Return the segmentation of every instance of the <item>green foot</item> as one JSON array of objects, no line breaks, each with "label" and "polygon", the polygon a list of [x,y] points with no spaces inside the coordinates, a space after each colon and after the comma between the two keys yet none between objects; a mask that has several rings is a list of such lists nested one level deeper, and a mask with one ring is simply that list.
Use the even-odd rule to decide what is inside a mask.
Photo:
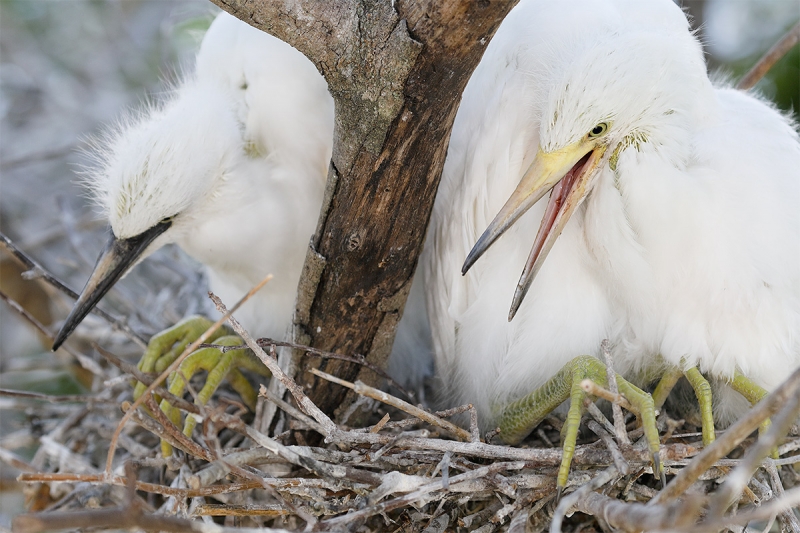
[{"label": "green foot", "polygon": [[[197,372],[205,371],[209,372],[205,384],[195,398],[196,405],[205,405],[226,377],[234,390],[240,395],[243,401],[249,408],[255,409],[257,393],[238,369],[246,369],[269,377],[269,372],[257,358],[247,349],[231,350],[224,353],[215,348],[202,348],[190,354],[168,378],[169,391],[176,396],[182,396],[186,388],[186,384]],[[152,338],[144,355],[138,366],[144,372],[163,372],[193,342],[212,325],[211,321],[203,317],[190,317],[156,335]],[[225,346],[238,346],[243,344],[241,339],[222,330],[210,338],[207,342]],[[180,410],[169,404],[166,400],[162,400],[160,405],[161,409],[174,424],[179,425],[181,420]],[[195,417],[189,415],[185,420],[183,433],[190,437],[197,421]],[[172,445],[162,440],[162,453],[165,457],[172,454]],[[133,397],[138,398],[146,388],[145,384],[137,383]]]},{"label": "green foot", "polygon": [[677,367],[673,367],[662,376],[653,393],[654,402],[657,409],[661,409],[673,387],[681,377],[685,377],[692,387],[694,391],[700,408],[703,445],[707,446],[715,440],[715,429],[713,415],[712,391],[709,383],[696,367],[690,367],[683,371]]},{"label": "green foot", "polygon": [[[186,347],[202,335],[213,324],[207,317],[193,316],[182,320],[173,326],[160,332],[152,337],[144,354],[137,366],[141,371],[161,373],[167,368],[182,354]],[[134,389],[134,398],[139,398],[147,388],[145,384],[137,382]],[[226,334],[225,330],[219,329],[207,340],[211,344],[218,338]]]},{"label": "green foot", "polygon": [[[564,428],[564,439],[562,460],[557,479],[557,486],[560,491],[566,486],[571,462],[574,454],[583,406],[583,401],[587,396],[580,383],[585,379],[590,379],[602,386],[607,386],[607,374],[605,365],[596,358],[589,356],[580,356],[571,361],[541,387],[527,396],[500,408],[500,437],[509,444],[517,444],[523,439],[543,420],[545,416],[569,398],[570,406]],[[624,395],[637,412],[644,429],[644,433],[654,460],[654,470],[656,475],[660,475],[659,438],[655,418],[655,409],[652,397],[617,374],[618,391]]]},{"label": "green foot", "polygon": [[[707,446],[715,440],[715,431],[713,417],[713,411],[712,392],[710,384],[696,367],[689,367],[685,371],[675,368],[665,373],[653,393],[656,408],[661,408],[669,393],[679,378],[684,375],[695,391],[701,413],[703,445]],[[734,378],[729,384],[732,389],[740,393],[753,405],[757,403],[766,395],[767,391],[736,370]],[[759,429],[759,433],[763,433],[771,426],[768,418]]]},{"label": "green foot", "polygon": [[[732,381],[728,384],[732,389],[739,393],[747,399],[749,403],[753,406],[763,399],[767,395],[767,391],[742,374],[737,370]],[[768,418],[759,426],[759,435],[764,434],[769,428],[772,421]],[[771,457],[774,459],[778,459],[777,449],[772,450]]]},{"label": "green foot", "polygon": [[702,438],[704,446],[710,445],[715,439],[715,431],[713,415],[713,409],[712,392],[710,384],[700,372],[696,366],[685,369],[684,374],[695,392],[701,415],[701,422]]}]

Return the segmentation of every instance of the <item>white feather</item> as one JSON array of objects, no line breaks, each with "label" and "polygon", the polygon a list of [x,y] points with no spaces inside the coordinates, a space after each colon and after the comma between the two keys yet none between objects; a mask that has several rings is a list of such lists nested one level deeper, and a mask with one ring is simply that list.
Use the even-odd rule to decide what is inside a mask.
[{"label": "white feather", "polygon": [[[476,404],[484,427],[494,427],[493,407],[531,392],[577,355],[597,354],[602,340],[609,337],[615,348],[616,370],[629,375],[658,364],[658,355],[678,366],[683,358],[715,378],[728,379],[737,368],[769,390],[800,363],[800,176],[800,142],[791,122],[755,96],[710,83],[700,47],[680,9],[670,0],[522,0],[501,26],[466,88],[455,123],[422,262],[438,372],[455,402]],[[470,249],[509,197],[538,150],[555,150],[577,141],[597,123],[609,121],[610,152],[627,138],[614,173],[606,161],[592,190],[559,237],[511,324],[506,321],[508,307],[543,214],[545,200],[532,207],[462,278],[460,267]]]},{"label": "white feather", "polygon": [[216,18],[202,41],[194,73],[185,79],[165,102],[120,123],[118,131],[107,140],[98,155],[102,163],[89,177],[89,184],[109,220],[114,235],[123,239],[137,235],[166,218],[174,217],[173,226],[150,245],[143,257],[171,241],[208,267],[210,288],[230,306],[270,272],[275,278],[236,314],[242,323],[255,334],[282,337],[291,321],[297,285],[310,237],[317,223],[332,146],[333,102],[323,78],[302,54],[283,42],[224,13]]}]

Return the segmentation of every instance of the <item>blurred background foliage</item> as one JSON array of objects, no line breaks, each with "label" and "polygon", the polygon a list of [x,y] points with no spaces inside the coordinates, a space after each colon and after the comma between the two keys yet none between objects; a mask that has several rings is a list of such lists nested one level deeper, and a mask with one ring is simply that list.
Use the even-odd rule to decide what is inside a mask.
[{"label": "blurred background foliage", "polygon": [[[729,74],[733,80],[737,80],[787,31],[800,20],[800,0],[704,0],[684,2],[689,11],[700,24],[701,39],[705,44],[712,70],[719,69]],[[783,57],[757,86],[757,90],[784,110],[793,113],[795,120],[800,120],[800,45],[795,45],[789,53]]]},{"label": "blurred background foliage", "polygon": [[[141,107],[145,101],[163,99],[191,63],[199,41],[217,10],[207,0],[0,0],[0,229],[30,255],[74,289],[81,289],[106,238],[104,224],[97,219],[77,181],[79,172],[90,161],[84,154],[89,136],[101,134],[126,109]],[[147,336],[177,321],[186,314],[206,311],[204,280],[195,263],[173,248],[158,252],[128,276],[102,304],[126,320],[136,330]],[[49,351],[50,341],[0,302],[0,387],[62,395],[98,391],[105,385],[64,350],[54,354]],[[21,280],[19,265],[0,250],[0,290],[25,307],[52,332],[71,307],[71,301],[33,281]],[[36,403],[0,398],[0,446],[30,460],[39,443],[30,435],[47,434],[60,420],[43,415]],[[72,346],[98,360],[82,339],[97,339],[116,353],[137,360],[136,347],[92,316]],[[25,508],[15,470],[0,462],[0,528],[9,528],[11,517]]]},{"label": "blurred background foliage", "polygon": [[[90,160],[80,152],[87,148],[87,139],[112,126],[122,112],[165,97],[190,66],[201,37],[218,10],[205,0],[0,0],[0,229],[23,249],[74,289],[81,289],[105,240],[105,231],[77,182],[79,172]],[[800,0],[677,0],[690,15],[707,52],[710,68],[736,82],[800,17]],[[166,247],[139,266],[106,296],[102,306],[125,318],[134,329],[147,336],[168,326],[188,314],[209,311],[202,287],[205,282],[196,264],[175,248]],[[73,394],[103,387],[66,352],[49,353],[49,341],[0,302],[0,386],[55,394]],[[27,309],[51,331],[56,331],[72,302],[34,282],[21,280],[19,266],[0,251],[0,289]],[[795,46],[757,86],[757,90],[800,120],[800,46]],[[21,404],[0,398],[0,446],[29,457],[37,443],[16,439],[16,429],[23,425],[56,423],[36,419],[35,404]],[[12,514],[24,508],[14,480],[16,472],[0,463],[0,527],[7,527]],[[132,360],[139,357],[133,345],[114,333],[103,322],[90,316],[79,329]],[[80,334],[73,340],[80,349]]]}]

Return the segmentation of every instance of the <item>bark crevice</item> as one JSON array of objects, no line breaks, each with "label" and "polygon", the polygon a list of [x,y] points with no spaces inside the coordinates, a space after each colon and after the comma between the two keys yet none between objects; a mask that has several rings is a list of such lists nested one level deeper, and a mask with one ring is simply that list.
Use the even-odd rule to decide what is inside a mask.
[{"label": "bark crevice", "polygon": [[[347,0],[316,1],[310,0],[211,0],[239,18],[292,44],[310,58],[327,80],[336,105],[333,155],[326,200],[307,260],[306,271],[318,278],[300,283],[294,338],[319,349],[346,354],[365,354],[370,363],[385,365],[424,239],[446,153],[449,136],[462,91],[499,24],[517,1],[425,0],[387,1]],[[341,404],[346,390],[307,373],[297,379],[307,387],[310,398],[327,413],[333,413]],[[310,358],[300,361],[298,368],[314,366],[347,380],[356,379],[360,367],[344,361]]]}]

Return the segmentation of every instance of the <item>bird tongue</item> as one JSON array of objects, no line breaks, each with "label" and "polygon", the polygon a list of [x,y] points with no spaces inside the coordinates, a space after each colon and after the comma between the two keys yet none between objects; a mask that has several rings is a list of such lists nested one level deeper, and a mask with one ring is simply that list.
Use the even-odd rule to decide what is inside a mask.
[{"label": "bird tongue", "polygon": [[543,261],[566,222],[560,220],[565,216],[569,217],[578,203],[582,200],[586,185],[585,174],[596,165],[598,156],[594,151],[590,151],[576,163],[552,189],[535,241],[516,289],[507,320],[512,320]]},{"label": "bird tongue", "polygon": [[556,222],[577,179],[581,174],[592,152],[589,152],[574,165],[567,173],[553,188],[546,207],[546,210],[541,223],[530,255],[528,260],[528,264],[532,265],[538,258],[546,241]]}]

